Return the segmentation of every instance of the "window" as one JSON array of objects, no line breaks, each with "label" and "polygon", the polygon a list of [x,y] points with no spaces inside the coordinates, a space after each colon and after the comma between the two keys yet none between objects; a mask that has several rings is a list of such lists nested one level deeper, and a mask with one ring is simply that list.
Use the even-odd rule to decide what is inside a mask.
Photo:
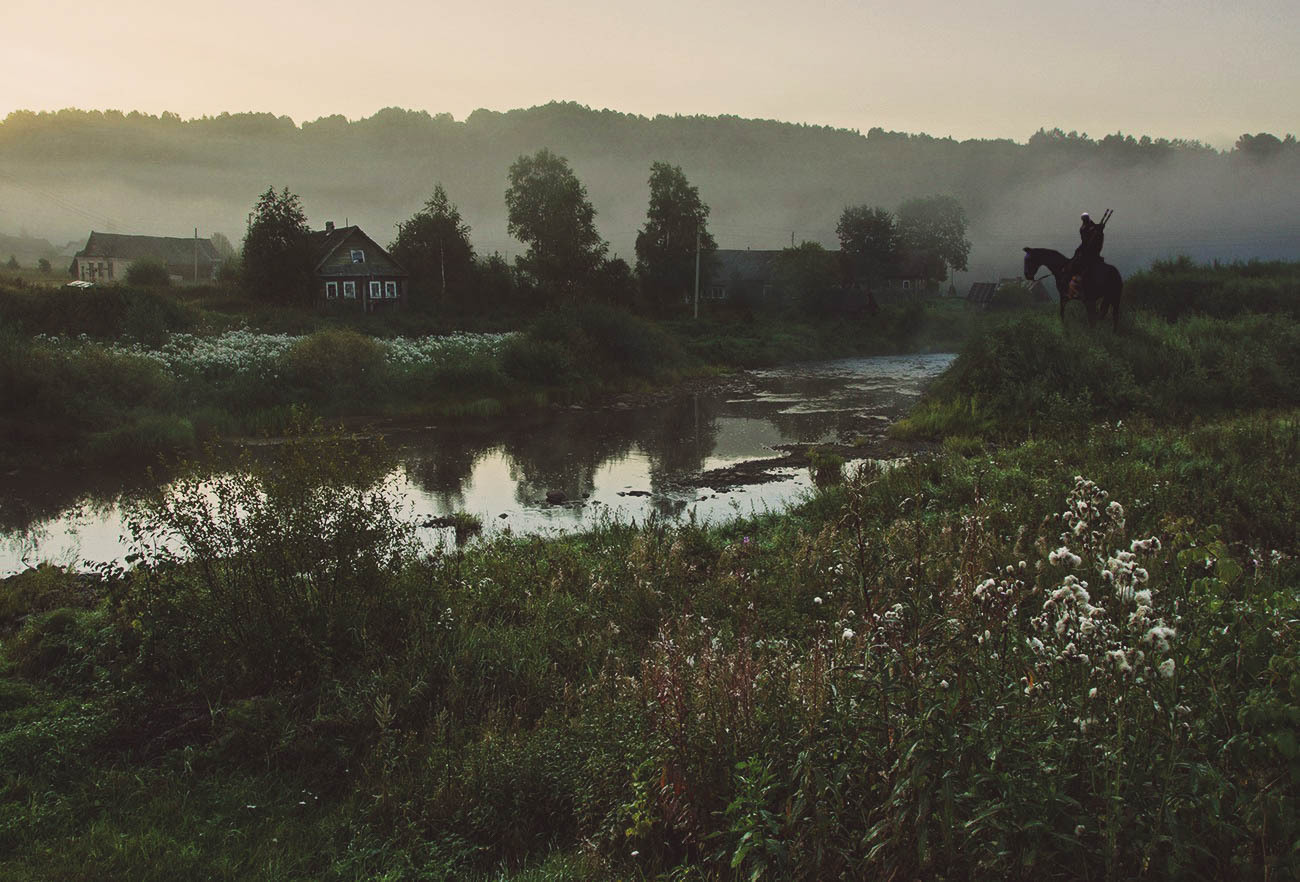
[{"label": "window", "polygon": [[356,299],[356,285],[355,281],[343,281],[343,297],[346,299]]},{"label": "window", "polygon": [[338,283],[331,281],[325,283],[325,293],[326,299],[337,299],[338,295]]},{"label": "window", "polygon": [[397,283],[394,281],[386,281],[384,284],[384,295],[386,299],[396,299],[398,295],[397,288]]},{"label": "window", "polygon": [[724,299],[726,291],[726,287],[722,285],[712,285],[709,290],[709,299],[718,300]]},{"label": "window", "polygon": [[911,286],[911,281],[906,279],[902,281],[902,290],[910,290]]},{"label": "window", "polygon": [[369,284],[369,295],[370,299],[375,300],[381,299],[382,295],[382,286],[380,281],[371,281]]},{"label": "window", "polygon": [[365,254],[363,250],[357,249],[350,250],[351,262],[355,264],[365,263]]}]

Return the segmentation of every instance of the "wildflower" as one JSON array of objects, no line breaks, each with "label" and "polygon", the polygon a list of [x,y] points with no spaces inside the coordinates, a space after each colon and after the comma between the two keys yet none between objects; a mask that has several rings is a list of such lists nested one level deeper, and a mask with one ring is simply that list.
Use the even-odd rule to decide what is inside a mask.
[{"label": "wildflower", "polygon": [[1161,625],[1157,625],[1148,630],[1142,639],[1143,642],[1153,646],[1157,651],[1162,652],[1168,651],[1171,639],[1177,634],[1174,629]]},{"label": "wildflower", "polygon": [[1162,662],[1157,669],[1160,675],[1165,679],[1169,679],[1174,676],[1176,667],[1174,659],[1170,658]]},{"label": "wildflower", "polygon": [[945,679],[940,681],[940,687],[945,690],[949,689],[949,682]]},{"label": "wildflower", "polygon": [[1054,565],[1060,565],[1064,564],[1070,567],[1079,567],[1082,563],[1082,559],[1067,547],[1063,545],[1055,551],[1049,554],[1049,562]]},{"label": "wildflower", "polygon": [[823,598],[819,596],[815,596],[813,599],[813,603],[816,605],[823,605]]},{"label": "wildflower", "polygon": [[842,634],[842,639],[847,641],[848,640],[852,640],[856,635],[854,631],[849,628],[845,628]]}]

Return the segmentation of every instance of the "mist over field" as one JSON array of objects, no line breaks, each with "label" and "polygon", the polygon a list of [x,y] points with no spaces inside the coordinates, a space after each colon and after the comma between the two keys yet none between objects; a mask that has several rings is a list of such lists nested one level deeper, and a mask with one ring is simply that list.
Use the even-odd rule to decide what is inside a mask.
[{"label": "mist over field", "polygon": [[1114,209],[1105,255],[1128,274],[1158,258],[1186,254],[1199,260],[1300,257],[1300,151],[1292,137],[1250,136],[1225,153],[1194,142],[1027,132],[1027,141],[943,139],[873,130],[869,133],[732,117],[644,117],[557,103],[511,112],[476,111],[465,120],[391,108],[355,122],[336,115],[301,124],[268,114],[238,114],[193,120],[107,112],[12,113],[0,126],[0,234],[43,237],[60,249],[83,242],[90,230],[177,236],[221,232],[238,245],[255,198],[270,185],[298,193],[314,228],[328,221],[357,223],[383,245],[441,182],[468,222],[477,252],[515,255],[523,249],[507,235],[504,201],[507,168],[517,157],[546,146],[567,157],[597,209],[597,226],[614,253],[632,261],[634,236],[646,217],[649,166],[655,160],[680,165],[712,210],[710,226],[720,248],[773,249],[810,239],[835,248],[834,226],[844,206],[864,203],[893,210],[907,198],[951,192],[970,215],[971,261],[958,283],[1019,273],[1021,245],[1074,249],[1079,211]]}]

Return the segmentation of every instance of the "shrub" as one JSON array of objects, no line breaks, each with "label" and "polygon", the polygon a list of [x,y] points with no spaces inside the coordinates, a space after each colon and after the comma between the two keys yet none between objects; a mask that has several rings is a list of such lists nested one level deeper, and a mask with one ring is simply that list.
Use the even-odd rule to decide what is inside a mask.
[{"label": "shrub", "polygon": [[681,365],[684,359],[680,346],[658,326],[615,307],[589,304],[548,313],[541,317],[528,332],[528,337],[538,342],[557,344],[567,351],[581,374],[597,379],[626,377],[653,378],[667,374]]},{"label": "shrub", "polygon": [[[207,693],[250,694],[273,685],[309,687],[324,677],[353,669],[366,655],[393,650],[404,621],[398,609],[401,570],[414,553],[411,527],[397,520],[394,499],[378,480],[373,453],[343,439],[297,437],[262,461],[246,457],[237,469],[216,476],[191,473],[142,503],[135,516],[134,539],[147,556],[132,576],[125,612],[127,619],[138,621],[147,668],[174,689],[198,688]],[[183,547],[167,552],[177,538]]]},{"label": "shrub", "polygon": [[301,389],[313,400],[326,401],[340,398],[357,400],[372,397],[383,391],[387,374],[384,350],[379,342],[348,329],[326,329],[315,332],[296,342],[284,356],[284,374],[287,381]]},{"label": "shrub", "polygon": [[151,258],[142,258],[132,262],[127,271],[126,280],[128,284],[143,287],[162,287],[169,286],[171,281],[167,266],[161,261]]}]

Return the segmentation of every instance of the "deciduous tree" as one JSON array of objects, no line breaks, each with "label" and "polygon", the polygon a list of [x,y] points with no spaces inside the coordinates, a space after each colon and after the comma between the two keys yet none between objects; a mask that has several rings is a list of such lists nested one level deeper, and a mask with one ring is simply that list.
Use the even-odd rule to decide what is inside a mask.
[{"label": "deciduous tree", "polygon": [[965,238],[967,227],[967,217],[960,203],[953,196],[939,195],[930,197],[912,199],[905,202],[898,208],[897,223],[900,246],[908,255],[923,262],[927,277],[937,279],[946,278],[948,268],[965,271],[971,243]]},{"label": "deciduous tree", "polygon": [[608,245],[599,236],[594,223],[595,211],[587,197],[586,190],[571,170],[566,159],[543,148],[533,155],[519,157],[509,168],[509,186],[505,194],[509,233],[528,246],[528,252],[517,260],[521,270],[549,296],[571,296],[600,266]]},{"label": "deciduous tree", "polygon": [[254,209],[243,244],[243,285],[255,296],[282,302],[302,301],[309,298],[311,289],[311,264],[310,231],[299,198],[285,187],[279,194],[271,187],[260,196]]},{"label": "deciduous tree", "polygon": [[898,264],[898,231],[894,216],[885,209],[863,205],[845,207],[835,229],[841,245],[842,269],[847,282],[861,282],[871,285],[879,284]]},{"label": "deciduous tree", "polygon": [[413,292],[417,297],[445,308],[453,301],[463,305],[469,301],[474,265],[474,251],[469,237],[470,228],[463,220],[456,206],[450,202],[443,186],[437,183],[432,195],[421,210],[406,221],[399,224],[397,236],[390,246],[391,254],[410,272]]},{"label": "deciduous tree", "polygon": [[691,185],[680,167],[656,161],[652,166],[649,180],[650,194],[646,225],[638,233],[635,245],[637,260],[636,269],[644,290],[661,309],[680,300],[692,291],[695,279],[697,236],[702,270],[707,269],[709,258],[716,249],[716,242],[707,229],[709,207],[701,201],[697,187]]}]

